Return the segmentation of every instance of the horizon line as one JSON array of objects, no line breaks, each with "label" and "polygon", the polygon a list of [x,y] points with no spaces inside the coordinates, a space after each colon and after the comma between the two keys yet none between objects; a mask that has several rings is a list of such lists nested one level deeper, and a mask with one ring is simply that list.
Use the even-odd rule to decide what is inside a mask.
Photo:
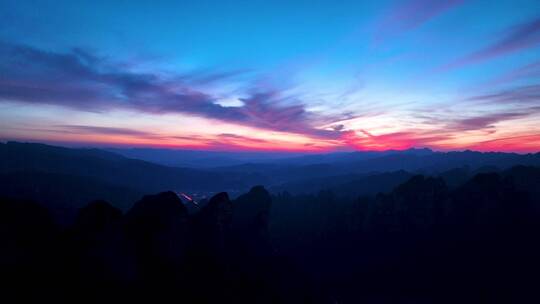
[{"label": "horizon line", "polygon": [[307,155],[323,155],[341,153],[356,153],[354,152],[371,153],[402,152],[416,150],[428,150],[434,153],[466,152],[489,153],[502,153],[507,154],[532,155],[540,153],[540,150],[524,152],[517,151],[477,150],[468,148],[464,149],[440,149],[428,147],[410,147],[402,149],[370,150],[351,149],[345,150],[312,151],[306,150],[286,150],[240,149],[236,150],[216,149],[198,149],[194,147],[180,147],[176,146],[172,147],[152,145],[132,145],[126,144],[110,145],[106,145],[98,143],[91,145],[81,142],[34,141],[30,140],[6,139],[0,139],[0,143],[5,144],[11,143],[24,144],[38,144],[56,147],[75,149],[92,149],[109,150],[122,149],[126,150],[131,149],[163,150],[172,151],[210,152],[221,153],[234,153],[269,154],[267,153],[276,154]]}]

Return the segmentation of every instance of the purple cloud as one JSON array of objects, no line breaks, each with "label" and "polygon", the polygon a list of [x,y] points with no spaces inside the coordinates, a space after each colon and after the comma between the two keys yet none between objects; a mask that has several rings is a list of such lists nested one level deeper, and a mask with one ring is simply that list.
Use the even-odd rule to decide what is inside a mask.
[{"label": "purple cloud", "polygon": [[234,79],[244,75],[252,71],[245,69],[238,69],[240,70],[224,71],[219,71],[199,70],[192,72],[183,74],[178,77],[178,79],[187,82],[191,83],[204,85],[205,84],[209,84],[225,80]]},{"label": "purple cloud", "polygon": [[248,137],[240,135],[228,133],[223,133],[216,136],[221,140],[217,142],[222,143],[224,139],[226,142],[230,141],[234,142],[235,141],[246,142],[254,144],[266,144],[270,143],[266,140],[257,138]]},{"label": "purple cloud", "polygon": [[376,40],[381,40],[387,37],[415,29],[425,23],[443,13],[464,3],[464,0],[410,0],[404,2],[400,5],[393,8],[393,9],[382,22],[382,23],[376,36]]},{"label": "purple cloud", "polygon": [[524,117],[529,115],[529,113],[521,112],[511,112],[507,113],[495,113],[458,120],[451,122],[448,127],[454,131],[480,130],[482,129],[493,128],[493,124],[504,121],[520,118]]},{"label": "purple cloud", "polygon": [[283,105],[290,101],[286,98],[280,98],[279,93],[273,92],[269,93],[258,93],[252,94],[249,98],[241,99],[244,104],[241,110],[249,120],[263,128],[280,131],[286,131],[322,137],[335,137],[338,133],[331,131],[315,129],[311,126],[311,122],[318,119],[306,111],[303,105],[297,102],[289,105]]},{"label": "purple cloud", "polygon": [[508,31],[508,34],[498,40],[494,43],[484,48],[457,60],[443,67],[443,69],[449,69],[480,62],[524,49],[538,46],[540,43],[540,17],[525,23],[517,26]]},{"label": "purple cloud", "polygon": [[218,104],[216,97],[193,86],[192,81],[206,83],[237,76],[239,72],[219,73],[213,75],[208,72],[190,75],[166,76],[156,73],[141,73],[130,70],[123,65],[108,60],[81,49],[73,49],[66,53],[50,52],[26,46],[0,43],[0,101],[10,101],[40,104],[53,104],[85,111],[100,112],[115,108],[136,110],[149,113],[182,113],[254,127],[279,131],[292,132],[321,137],[338,137],[337,132],[316,129],[313,124],[318,118],[305,110],[301,101],[284,96],[278,91],[264,91],[256,90],[243,100],[244,105],[237,107],[229,107]]},{"label": "purple cloud", "polygon": [[471,101],[476,101],[492,103],[503,104],[516,103],[537,105],[540,101],[540,84],[535,84],[533,85],[523,86],[505,90],[496,93],[473,96],[467,99]]},{"label": "purple cloud", "polygon": [[536,61],[520,67],[503,74],[490,81],[486,83],[486,86],[490,86],[507,83],[524,79],[540,78],[540,61]]},{"label": "purple cloud", "polygon": [[152,133],[128,128],[106,127],[98,126],[76,125],[60,125],[56,127],[58,127],[64,131],[71,133],[82,134],[92,134],[115,135],[121,135],[141,137],[150,138],[156,138],[160,136]]}]

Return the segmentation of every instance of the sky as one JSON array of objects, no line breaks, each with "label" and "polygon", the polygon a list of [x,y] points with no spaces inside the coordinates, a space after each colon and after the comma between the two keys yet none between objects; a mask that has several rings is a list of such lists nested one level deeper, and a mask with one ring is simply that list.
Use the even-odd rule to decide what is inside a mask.
[{"label": "sky", "polygon": [[458,150],[540,152],[540,0],[485,0],[323,1],[95,1],[42,1],[2,0],[0,4],[0,139],[102,147],[148,147],[236,151],[330,152],[335,151],[402,149],[426,147],[439,151]]}]

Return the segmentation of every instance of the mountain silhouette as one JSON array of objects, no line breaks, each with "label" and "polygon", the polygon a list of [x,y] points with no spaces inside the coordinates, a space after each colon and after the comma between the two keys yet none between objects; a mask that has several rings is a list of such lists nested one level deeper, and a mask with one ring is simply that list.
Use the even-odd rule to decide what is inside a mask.
[{"label": "mountain silhouette", "polygon": [[[389,152],[380,157],[374,152],[368,159],[376,165],[400,155],[403,161],[420,158],[446,159],[449,163],[427,173],[403,171],[348,173],[291,180],[269,188],[256,185],[238,196],[222,191],[189,203],[178,191],[161,191],[126,201],[139,192],[99,175],[109,170],[115,178],[150,168],[150,174],[137,182],[151,178],[168,179],[171,175],[159,176],[158,172],[178,172],[171,168],[135,161],[132,169],[119,173],[134,160],[95,150],[81,150],[25,145],[20,155],[15,155],[20,146],[8,144],[4,151],[0,207],[0,275],[5,283],[0,286],[3,295],[32,303],[48,298],[60,303],[74,301],[92,303],[107,301],[121,302],[256,303],[452,303],[535,302],[538,298],[535,276],[540,270],[540,246],[536,240],[540,232],[540,168],[528,165],[537,155],[491,154],[469,152],[440,154],[432,151]],[[305,165],[311,170],[351,165],[346,159],[342,164]],[[486,160],[472,166],[456,159],[470,157]],[[284,172],[278,163],[263,174]],[[218,181],[229,172],[235,179],[246,172],[237,174],[229,170],[216,177]],[[204,171],[206,184],[213,183],[212,171]],[[22,156],[31,158],[40,153],[39,161],[24,162]],[[103,167],[85,175],[84,170],[93,165]],[[291,167],[292,177],[301,172],[301,166]],[[505,164],[493,167],[490,160],[505,160]],[[506,167],[515,161],[523,161],[522,165]],[[7,158],[18,159],[14,164],[7,164]],[[445,170],[455,163],[459,166]]]}]

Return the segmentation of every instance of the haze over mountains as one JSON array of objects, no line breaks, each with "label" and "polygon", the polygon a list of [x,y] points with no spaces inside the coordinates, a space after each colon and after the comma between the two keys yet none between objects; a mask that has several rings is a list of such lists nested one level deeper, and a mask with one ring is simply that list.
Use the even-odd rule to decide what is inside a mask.
[{"label": "haze over mountains", "polygon": [[[144,194],[171,190],[186,193],[198,200],[226,190],[233,198],[257,185],[265,185],[271,193],[312,194],[324,190],[332,190],[337,196],[354,197],[388,191],[416,174],[441,176],[451,186],[457,186],[478,172],[503,170],[516,165],[540,166],[540,154],[484,153],[470,151],[456,152],[435,152],[428,149],[413,149],[401,151],[334,153],[328,154],[299,155],[292,157],[270,153],[239,153],[192,151],[175,151],[157,150],[161,163],[172,163],[184,158],[183,163],[191,166],[175,167],[127,157],[120,154],[143,158],[152,150],[139,153],[135,150],[114,150],[118,153],[97,149],[74,149],[31,143],[8,142],[0,144],[0,194],[23,199],[35,199],[56,206],[54,210],[59,213],[58,217],[67,218],[66,214],[74,215],[77,209],[92,200],[103,199],[110,201],[117,207],[123,210],[129,208],[134,200]],[[224,165],[214,166],[203,160],[209,158],[219,161],[224,159]],[[231,165],[231,158],[238,164]]]},{"label": "haze over mountains", "polygon": [[262,163],[275,160],[279,160],[291,158],[297,156],[304,156],[306,153],[282,152],[254,152],[244,151],[240,152],[228,151],[215,151],[193,150],[146,148],[109,148],[105,150],[119,154],[130,158],[134,158],[169,166],[192,167],[209,168],[213,167],[237,165],[247,163]]},{"label": "haze over mountains", "polygon": [[[437,175],[453,169],[459,168],[472,174],[477,171],[502,170],[517,165],[529,165],[536,166],[540,164],[540,153],[532,154],[463,151],[459,152],[435,152],[428,149],[412,149],[400,151],[365,152],[345,152],[325,154],[293,155],[274,153],[262,153],[165,150],[114,149],[115,153],[99,149],[72,149],[41,144],[10,142],[0,144],[0,173],[9,174],[14,172],[35,171],[45,174],[61,174],[90,179],[104,183],[145,193],[163,191],[172,189],[180,191],[197,192],[226,190],[231,191],[244,191],[257,184],[263,184],[270,188],[290,190],[288,185],[293,185],[323,181],[330,184],[346,183],[363,177],[386,173],[405,171],[411,174],[430,174]],[[309,191],[316,192],[322,189],[322,185],[318,187],[311,187]],[[174,163],[182,163],[184,166],[173,166]]]},{"label": "haze over mountains", "polygon": [[[340,163],[357,162],[384,157],[400,155],[400,157],[407,156],[405,160],[428,156],[433,165],[437,171],[442,161],[439,156],[443,156],[450,162],[459,163],[476,166],[478,160],[487,165],[500,161],[503,167],[518,159],[523,160],[519,155],[530,155],[526,154],[495,152],[475,152],[471,150],[450,152],[436,152],[426,148],[413,148],[405,150],[370,151],[359,151],[324,153],[258,152],[213,151],[146,148],[111,148],[105,150],[131,158],[143,160],[169,166],[194,167],[203,168],[227,167],[250,164],[309,165],[331,163]],[[424,166],[418,165],[411,167],[429,170],[429,164]],[[376,165],[372,168],[377,170]]]}]

